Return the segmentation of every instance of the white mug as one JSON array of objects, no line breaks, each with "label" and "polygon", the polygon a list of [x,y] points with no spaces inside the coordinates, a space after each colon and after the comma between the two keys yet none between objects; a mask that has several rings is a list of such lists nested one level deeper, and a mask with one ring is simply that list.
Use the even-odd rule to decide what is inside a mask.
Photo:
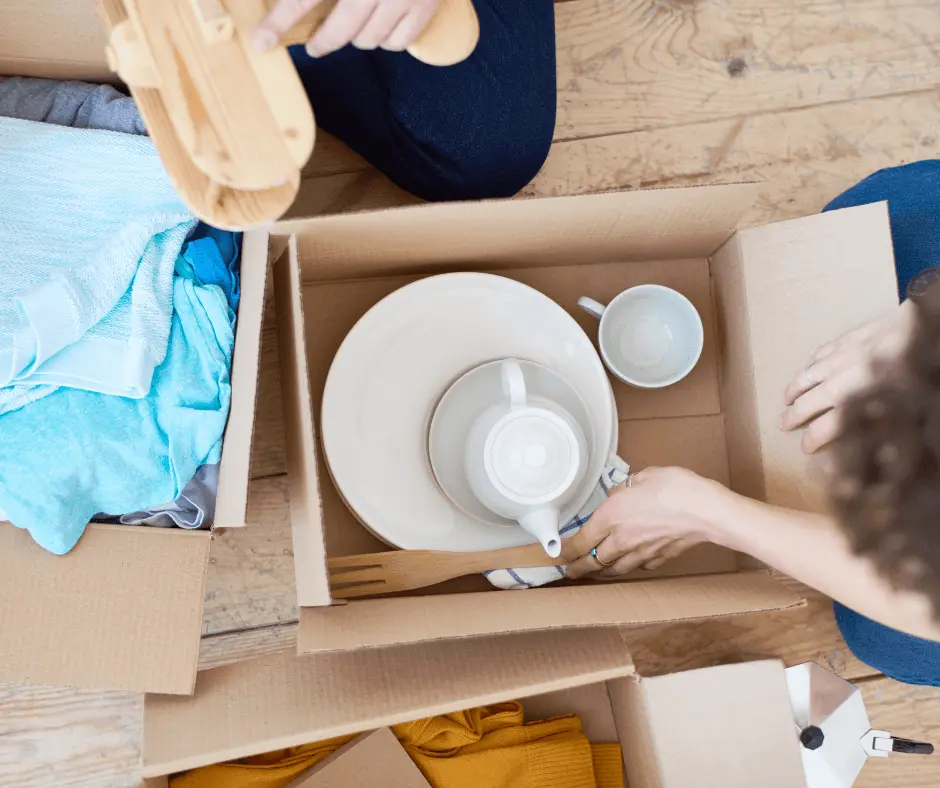
[{"label": "white mug", "polygon": [[577,305],[600,321],[598,337],[601,356],[608,369],[623,382],[641,388],[661,388],[674,384],[689,374],[699,360],[703,348],[704,334],[701,317],[688,299],[676,291],[660,285],[648,284],[626,289],[605,306],[588,297],[580,298]]},{"label": "white mug", "polygon": [[560,510],[570,498],[583,477],[587,460],[586,440],[578,425],[570,415],[560,409],[558,413],[529,404],[522,369],[515,359],[506,359],[500,368],[505,400],[485,410],[472,426],[465,447],[464,468],[471,488],[479,500],[489,509],[502,517],[518,521],[521,526],[539,540],[548,555],[556,558],[561,553]]}]

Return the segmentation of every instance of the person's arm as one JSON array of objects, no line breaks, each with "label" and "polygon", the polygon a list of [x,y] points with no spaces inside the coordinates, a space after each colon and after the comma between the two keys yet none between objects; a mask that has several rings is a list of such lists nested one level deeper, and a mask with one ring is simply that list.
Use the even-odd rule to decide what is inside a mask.
[{"label": "person's arm", "polygon": [[618,490],[565,546],[565,555],[582,556],[568,564],[568,576],[575,578],[591,574],[612,578],[627,573],[661,555],[674,555],[693,544],[708,541],[748,554],[882,624],[924,638],[940,641],[940,627],[928,598],[918,594],[896,591],[881,577],[869,561],[854,555],[837,522],[828,517],[783,509],[741,496],[716,483],[680,468],[651,468],[636,474],[630,487]]},{"label": "person's arm", "polygon": [[894,590],[870,561],[853,554],[848,541],[836,521],[828,517],[774,507],[731,493],[722,496],[714,529],[714,539],[731,548],[751,555],[772,567],[838,601],[859,613],[888,626],[929,640],[940,641],[940,623],[936,620],[930,601],[924,595]]}]

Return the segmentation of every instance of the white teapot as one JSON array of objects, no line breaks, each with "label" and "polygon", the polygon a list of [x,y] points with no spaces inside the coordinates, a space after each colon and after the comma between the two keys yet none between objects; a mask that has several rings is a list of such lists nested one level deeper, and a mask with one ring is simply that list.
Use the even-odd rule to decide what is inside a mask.
[{"label": "white teapot", "polygon": [[500,367],[504,401],[488,408],[477,418],[470,430],[465,448],[464,469],[471,488],[482,504],[500,516],[517,521],[528,532],[538,539],[549,556],[556,557],[561,554],[560,510],[571,497],[584,476],[587,460],[587,448],[584,435],[574,418],[561,407],[549,404],[537,407],[528,405],[525,381],[519,362],[507,358]]}]

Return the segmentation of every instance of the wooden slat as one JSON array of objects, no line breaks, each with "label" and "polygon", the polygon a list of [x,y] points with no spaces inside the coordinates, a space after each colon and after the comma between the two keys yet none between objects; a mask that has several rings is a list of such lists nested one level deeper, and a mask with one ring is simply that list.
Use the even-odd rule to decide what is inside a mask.
[{"label": "wooden slat", "polygon": [[[916,687],[900,684],[884,677],[859,683],[872,725],[876,729],[887,730],[900,737],[931,742],[940,748],[940,689],[929,687]],[[896,755],[886,759],[870,759],[856,783],[854,788],[931,788],[940,785],[940,755],[928,756],[914,756]]]},{"label": "wooden slat", "polygon": [[814,590],[794,581],[782,578],[796,592],[809,600],[806,608],[796,612],[744,616],[734,619],[687,623],[624,631],[639,673],[651,676],[723,664],[771,658],[780,658],[789,666],[812,660],[850,681],[875,676],[879,673],[858,660],[849,650],[840,634],[833,615],[831,601]]},{"label": "wooden slat", "polygon": [[142,736],[143,696],[137,693],[123,692],[102,692],[0,683],[0,785],[21,788],[138,788],[140,751]]},{"label": "wooden slat", "polygon": [[902,5],[886,4],[884,0],[667,0],[580,0],[556,6],[559,99],[556,139],[570,139],[742,116],[756,111],[769,112],[931,88],[940,83],[940,60],[934,43],[940,38],[940,17],[934,0],[910,0]]}]

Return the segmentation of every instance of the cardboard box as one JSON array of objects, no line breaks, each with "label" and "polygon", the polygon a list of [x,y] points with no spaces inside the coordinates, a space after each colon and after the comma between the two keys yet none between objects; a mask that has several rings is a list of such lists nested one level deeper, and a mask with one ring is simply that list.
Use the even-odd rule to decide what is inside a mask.
[{"label": "cardboard box", "polygon": [[825,500],[811,465],[799,449],[799,436],[781,433],[777,426],[785,384],[822,342],[883,313],[898,302],[886,205],[871,205],[739,232],[734,229],[758,188],[740,185],[412,207],[284,222],[273,229],[276,234],[292,233],[288,252],[274,266],[300,624],[298,647],[302,653],[336,652],[527,631],[638,624],[798,606],[800,600],[766,574],[738,570],[735,555],[709,546],[689,555],[662,574],[685,575],[600,584],[591,581],[519,592],[496,591],[481,576],[401,595],[331,604],[326,557],[386,549],[357,522],[333,485],[317,441],[320,399],[331,361],[345,334],[372,305],[405,283],[436,273],[464,270],[491,271],[525,283],[553,298],[596,337],[596,323],[576,308],[577,297],[586,294],[603,301],[630,286],[650,281],[671,286],[687,295],[703,316],[706,334],[701,362],[683,382],[664,390],[639,390],[612,380],[620,416],[620,455],[637,469],[653,464],[682,464],[754,498],[799,509],[821,509]]},{"label": "cardboard box", "polygon": [[[0,632],[4,633],[0,647],[0,680],[85,687],[191,693],[194,685],[202,624],[203,600],[211,532],[91,524],[77,546],[67,556],[53,556],[34,544],[27,532],[0,522]],[[104,36],[94,0],[45,0],[38,2],[13,0],[0,10],[0,74],[114,81],[104,61]],[[245,526],[255,396],[268,255],[269,236],[264,230],[245,234],[241,262],[241,293],[232,371],[232,402],[221,462],[215,527]]]},{"label": "cardboard box", "polygon": [[286,788],[374,788],[379,785],[386,785],[398,788],[430,788],[427,781],[389,728],[385,727],[361,735],[290,783]]},{"label": "cardboard box", "polygon": [[[362,651],[353,658],[329,654],[301,657],[285,653],[200,673],[194,697],[148,696],[144,707],[143,776],[155,778],[194,767],[513,698],[522,698],[527,720],[573,713],[580,715],[586,737],[595,742],[620,741],[628,784],[632,788],[805,788],[797,729],[789,702],[783,665],[776,661],[745,663],[654,678],[636,677],[629,654],[616,630],[595,630],[578,633],[535,633],[494,638],[495,644],[445,642],[423,647],[410,646]],[[494,662],[492,648],[499,647],[499,660]]]},{"label": "cardboard box", "polygon": [[[685,292],[706,317],[706,347],[695,373],[675,387],[652,394],[614,385],[621,414],[621,453],[636,467],[677,461],[771,503],[816,508],[820,499],[795,437],[778,433],[775,423],[784,385],[818,343],[885,311],[897,299],[885,206],[871,206],[736,233],[738,219],[757,194],[753,184],[420,207],[313,219],[289,219],[245,237],[241,304],[234,363],[232,411],[225,443],[217,525],[243,525],[266,262],[290,247],[275,269],[291,482],[291,501],[301,620],[299,646],[302,652],[335,652],[413,644],[435,649],[475,637],[473,648],[490,649],[502,633],[560,630],[705,617],[799,606],[800,599],[765,574],[736,571],[736,557],[706,546],[649,580],[497,593],[478,576],[404,597],[330,605],[325,556],[381,549],[342,505],[318,453],[315,428],[326,369],[343,335],[369,306],[409,278],[466,269],[500,272],[540,288],[570,310],[581,293],[601,299],[640,281],[660,281]],[[178,693],[193,691],[210,533],[93,526],[72,553],[62,559],[45,553],[16,528],[0,524],[0,631],[15,634],[0,645],[0,680]],[[3,8],[0,29],[0,73],[109,81],[95,0],[16,0]],[[316,202],[303,187],[296,212]],[[362,659],[382,659],[351,653],[350,666]],[[595,328],[584,315],[575,314],[592,334]],[[852,298],[842,296],[845,281],[852,284]]]}]

